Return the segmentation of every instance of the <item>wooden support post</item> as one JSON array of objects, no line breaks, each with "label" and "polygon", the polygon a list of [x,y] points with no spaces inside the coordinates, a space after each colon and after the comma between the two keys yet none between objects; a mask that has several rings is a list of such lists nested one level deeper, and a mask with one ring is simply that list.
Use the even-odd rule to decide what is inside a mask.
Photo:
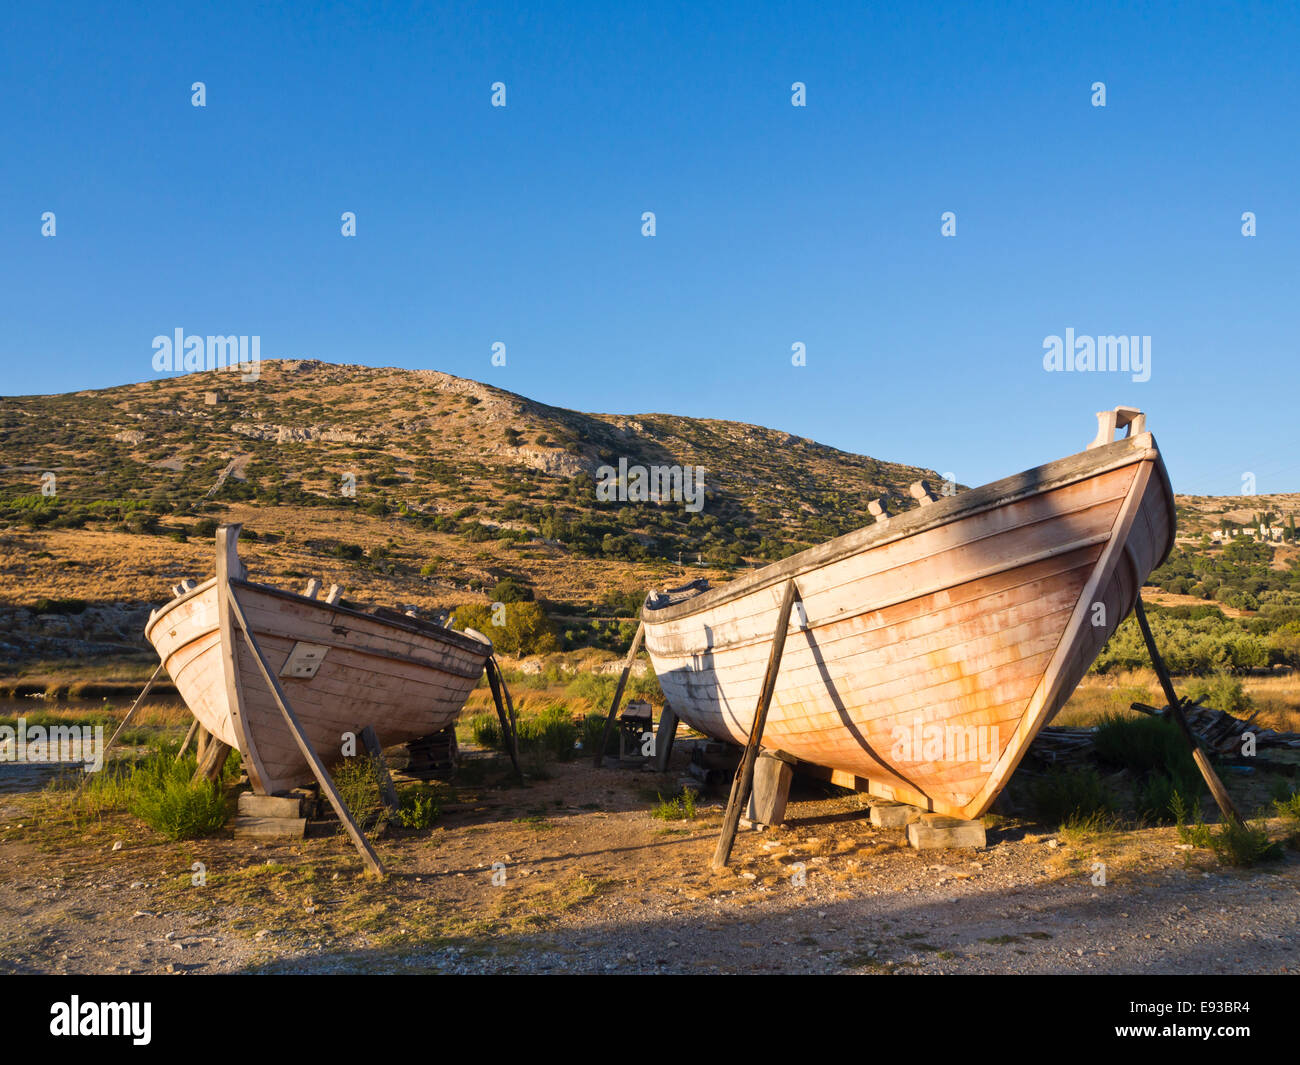
[{"label": "wooden support post", "polygon": [[505,701],[510,724],[510,749],[513,753],[513,760],[517,766],[519,755],[517,717],[512,698],[508,685],[500,668],[499,664],[493,655],[492,659]]},{"label": "wooden support post", "polygon": [[244,636],[264,681],[269,688],[295,742],[307,762],[343,826],[372,872],[382,877],[384,870],[379,858],[353,818],[331,777],[303,731],[278,680],[272,671],[254,637],[245,614],[232,588],[227,585],[228,593],[221,598],[228,598],[229,608]]},{"label": "wooden support post", "polygon": [[656,771],[660,773],[667,772],[678,725],[678,719],[671,706],[665,703],[658,729],[655,736],[656,748]]},{"label": "wooden support post", "polygon": [[202,779],[214,783],[219,780],[226,761],[232,748],[230,745],[209,734],[204,746],[202,757],[198,761],[195,774],[191,779],[196,782]]},{"label": "wooden support post", "polygon": [[635,634],[608,713],[600,742],[594,756],[594,766],[598,768],[602,767],[604,754],[608,745],[614,720],[621,702],[626,685],[644,636],[644,622],[640,622]]},{"label": "wooden support post", "polygon": [[780,751],[760,750],[756,760],[751,790],[744,817],[753,825],[778,826],[784,823],[784,816],[793,775],[794,758]]},{"label": "wooden support post", "polygon": [[176,762],[182,760],[196,734],[201,727],[198,719],[196,716],[193,720],[176,757]]},{"label": "wooden support post", "polygon": [[1158,650],[1146,616],[1139,589],[1134,610],[1142,635],[1168,704],[1169,711],[1190,747],[1193,758],[1224,818],[1241,823],[1241,817],[1226,789],[1212,768],[1208,755],[1189,726],[1183,711],[1183,705],[1173,686],[1171,677]]},{"label": "wooden support post", "polygon": [[164,671],[164,665],[161,661],[133,703],[104,748],[104,757],[106,758],[108,752],[115,744],[140,707],[159,676]]},{"label": "wooden support post", "polygon": [[986,830],[982,820],[971,821],[932,813],[922,813],[918,819],[909,823],[906,829],[908,842],[916,850],[926,850],[960,848],[971,848],[982,849],[987,843]]},{"label": "wooden support post", "polygon": [[728,863],[741,816],[752,788],[755,763],[782,656],[792,609],[797,593],[795,582],[792,578],[786,583],[779,610],[767,667],[747,744],[733,782],[720,837],[710,866],[716,871],[724,869]]},{"label": "wooden support post", "polygon": [[489,657],[485,664],[485,668],[502,730],[503,742],[512,762],[517,777],[522,782],[523,776],[519,760],[516,722],[512,702],[509,697],[509,693],[494,657]]},{"label": "wooden support post", "polygon": [[370,724],[360,730],[359,735],[365,748],[378,767],[380,797],[384,805],[390,812],[395,813],[400,809],[400,803],[395,786],[383,755],[377,735]]}]

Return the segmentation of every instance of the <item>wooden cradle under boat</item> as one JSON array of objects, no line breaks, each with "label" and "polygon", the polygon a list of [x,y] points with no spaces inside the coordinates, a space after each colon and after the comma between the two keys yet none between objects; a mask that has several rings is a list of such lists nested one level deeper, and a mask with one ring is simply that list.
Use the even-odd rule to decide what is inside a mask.
[{"label": "wooden cradle under boat", "polygon": [[255,793],[278,794],[313,780],[313,770],[296,741],[233,614],[236,608],[246,617],[256,643],[292,706],[304,736],[327,768],[345,757],[344,737],[370,725],[388,746],[438,732],[455,721],[493,653],[491,642],[391,611],[371,613],[247,580],[236,550],[240,525],[225,525],[217,531],[217,576],[178,595],[152,615],[145,631],[190,711],[210,734],[239,751]]},{"label": "wooden cradle under boat", "polygon": [[[1036,734],[1062,707],[1115,628],[1132,609],[1146,578],[1173,548],[1175,515],[1172,491],[1160,453],[1140,411],[1119,408],[1099,415],[1099,435],[1085,451],[1002,480],[887,518],[714,589],[701,581],[648,598],[642,612],[646,646],[667,702],[681,720],[709,736],[743,745],[750,735],[785,587],[793,579],[797,595],[761,745],[831,771],[833,780],[938,813],[973,819],[986,811],[1010,777]],[[1114,441],[1115,429],[1127,426],[1128,436]]]}]

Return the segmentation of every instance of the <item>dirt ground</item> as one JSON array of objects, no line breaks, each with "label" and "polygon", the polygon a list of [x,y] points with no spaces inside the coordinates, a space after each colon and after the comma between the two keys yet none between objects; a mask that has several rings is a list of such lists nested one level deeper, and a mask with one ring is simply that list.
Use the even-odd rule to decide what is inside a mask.
[{"label": "dirt ground", "polygon": [[728,871],[708,871],[721,820],[722,800],[702,798],[694,820],[666,821],[651,816],[659,793],[676,792],[677,771],[663,777],[631,768],[593,769],[586,760],[546,765],[547,778],[513,786],[493,759],[479,755],[446,790],[442,815],[433,830],[391,830],[376,846],[390,874],[383,881],[363,874],[356,853],[341,834],[291,843],[236,840],[227,832],[199,841],[168,843],[125,814],[82,823],[54,811],[39,794],[0,794],[0,971],[14,973],[427,972],[616,973],[769,972],[864,973],[1300,973],[1300,855],[1244,871],[1219,866],[1210,852],[1186,848],[1173,828],[1057,834],[1014,819],[999,819],[984,850],[917,852],[907,846],[902,830],[872,828],[860,798],[796,782],[785,827],[740,833]]}]

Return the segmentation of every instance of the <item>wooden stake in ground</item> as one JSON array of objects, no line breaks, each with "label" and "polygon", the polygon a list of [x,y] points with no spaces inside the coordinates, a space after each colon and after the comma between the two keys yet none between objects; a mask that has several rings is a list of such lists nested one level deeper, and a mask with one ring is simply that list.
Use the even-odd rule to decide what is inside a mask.
[{"label": "wooden stake in ground", "polygon": [[[303,731],[290,705],[286,695],[257,644],[243,609],[227,582],[227,593],[221,597],[228,600],[229,607],[252,653],[258,669],[271,692],[297,745],[348,834],[372,872],[382,877],[384,870],[379,858],[353,818],[331,777]],[[219,573],[219,580],[225,580],[224,574]]]},{"label": "wooden stake in ground", "polygon": [[1193,758],[1224,818],[1241,823],[1241,818],[1231,798],[1212,767],[1208,755],[1191,729],[1183,712],[1183,705],[1172,684],[1172,680],[1155,643],[1139,593],[1134,610],[1142,635],[1167,702],[1170,713],[1179,727],[1191,749]]},{"label": "wooden stake in ground", "polygon": [[201,727],[199,720],[195,717],[185,737],[176,757],[176,761],[180,761],[184,756],[188,749],[191,742]]},{"label": "wooden stake in ground", "polygon": [[206,734],[205,730],[200,733],[200,737],[207,735],[206,741],[201,744],[202,752],[198,760],[195,773],[191,780],[196,782],[202,779],[216,784],[219,780],[225,763],[232,749],[230,745],[210,734]]},{"label": "wooden stake in ground", "polygon": [[655,735],[656,745],[656,771],[660,773],[667,772],[678,725],[678,718],[671,706],[665,703],[660,719],[659,727]]},{"label": "wooden stake in ground", "polygon": [[377,735],[372,726],[367,725],[360,731],[359,735],[365,748],[378,767],[380,797],[385,807],[395,815],[401,807],[395,786],[383,755]]},{"label": "wooden stake in ground", "polygon": [[113,747],[124,730],[133,718],[159,676],[164,671],[164,664],[160,662],[153,673],[112,735],[104,750],[104,756]]},{"label": "wooden stake in ground", "polygon": [[719,871],[727,867],[742,812],[746,805],[752,787],[755,763],[782,656],[792,609],[797,593],[795,582],[789,579],[785,586],[766,670],[749,738],[733,783],[720,837],[711,865],[713,870]]},{"label": "wooden stake in ground", "polygon": [[644,634],[644,622],[639,622],[635,635],[616,688],[612,703],[607,716],[600,743],[594,756],[594,765],[597,769],[602,766],[604,753],[608,745],[614,720],[621,702],[629,676],[642,642]]},{"label": "wooden stake in ground", "polygon": [[[143,702],[159,676],[164,671],[164,663],[160,662],[105,746],[100,758],[101,767],[106,766],[108,754]],[[85,774],[78,787],[83,786],[89,778],[89,774]]]},{"label": "wooden stake in ground", "polygon": [[505,682],[493,657],[489,657],[485,665],[486,672],[501,726],[503,741],[519,780],[523,782],[523,776],[518,757],[517,731],[513,708]]}]

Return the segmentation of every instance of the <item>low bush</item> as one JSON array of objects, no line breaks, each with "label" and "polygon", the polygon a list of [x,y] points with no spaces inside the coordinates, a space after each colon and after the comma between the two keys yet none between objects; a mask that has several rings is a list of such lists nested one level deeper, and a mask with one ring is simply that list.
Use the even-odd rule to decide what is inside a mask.
[{"label": "low bush", "polygon": [[1030,786],[1029,795],[1036,813],[1046,822],[1058,825],[1079,821],[1095,814],[1109,812],[1112,808],[1111,800],[1097,772],[1091,768],[1074,770],[1051,771]]}]

